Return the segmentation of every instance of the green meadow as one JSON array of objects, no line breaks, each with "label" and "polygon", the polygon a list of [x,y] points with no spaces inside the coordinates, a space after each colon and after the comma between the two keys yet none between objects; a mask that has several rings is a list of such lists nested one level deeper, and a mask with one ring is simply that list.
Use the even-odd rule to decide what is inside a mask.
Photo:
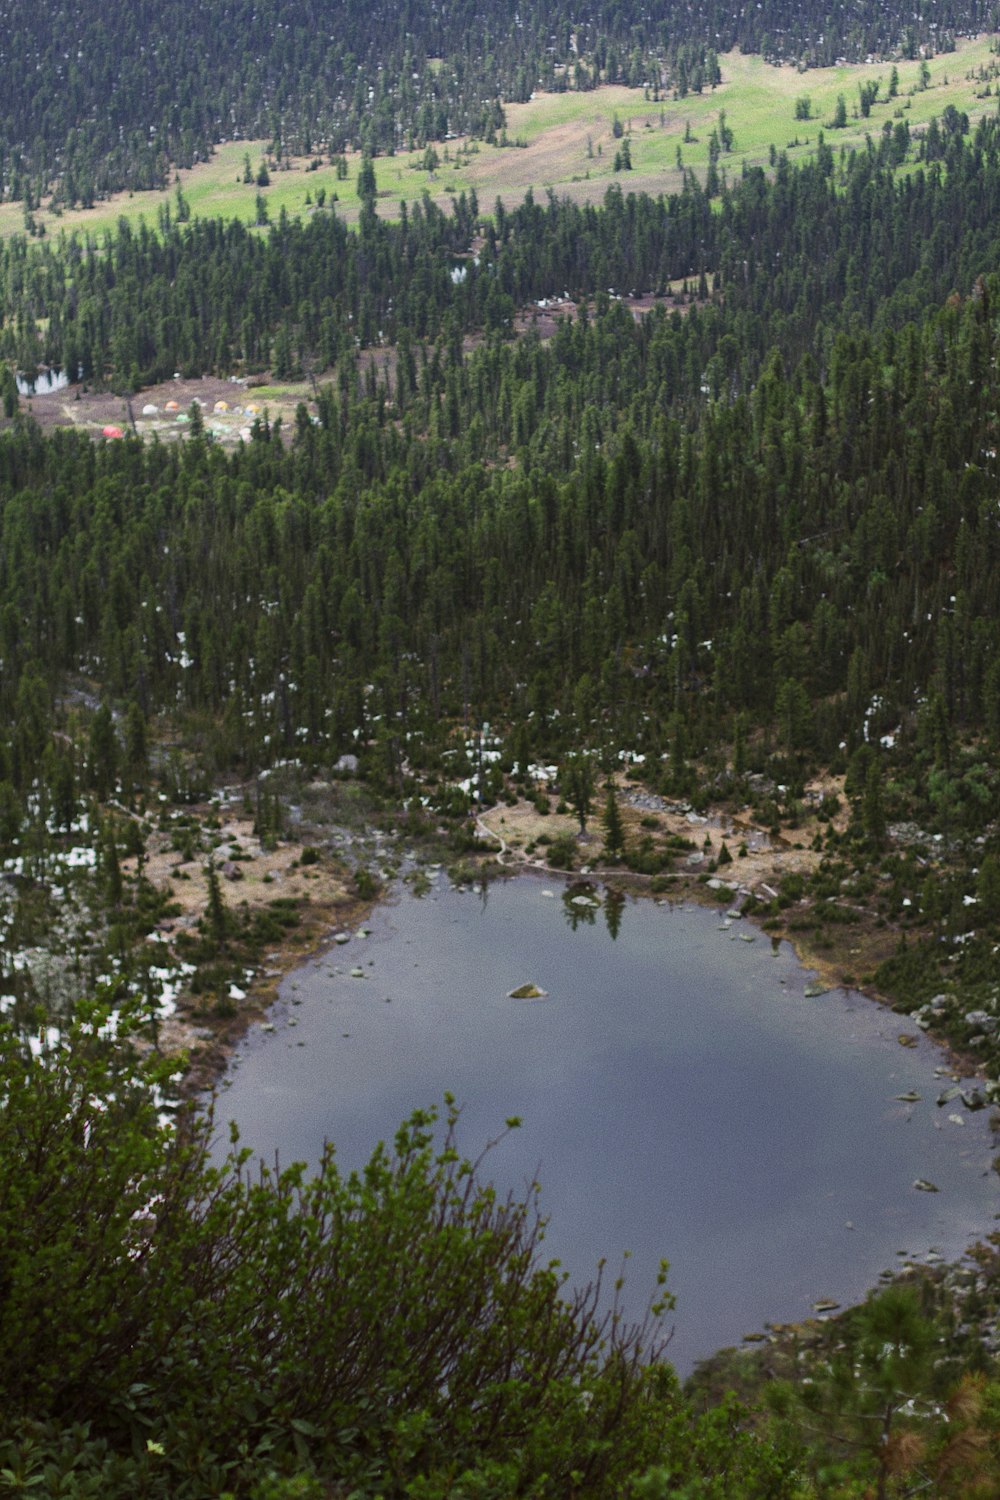
[{"label": "green meadow", "polygon": [[[499,196],[508,206],[520,201],[530,187],[538,196],[549,190],[584,201],[599,201],[612,181],[631,191],[669,192],[678,188],[687,169],[703,180],[709,169],[711,133],[731,132],[731,148],[720,155],[717,168],[731,178],[746,165],[769,165],[773,148],[799,162],[815,152],[821,132],[835,151],[864,148],[866,140],[905,120],[913,136],[951,105],[975,121],[1000,105],[1000,63],[994,37],[980,37],[932,59],[808,70],[771,66],[758,57],[732,53],[721,57],[722,83],[704,93],[656,100],[643,91],[610,85],[588,93],[552,93],[507,107],[506,146],[459,140],[434,145],[435,164],[421,150],[376,159],[380,215],[398,217],[400,201],[418,201],[425,193],[444,208],[457,193],[475,191],[481,207],[489,210]],[[178,186],[193,216],[234,218],[254,224],[261,194],[271,223],[284,211],[296,218],[315,212],[318,195],[349,223],[358,219],[357,156],[348,156],[348,177],[342,180],[327,161],[313,171],[309,161],[295,161],[271,171],[267,188],[243,182],[246,155],[255,176],[267,143],[238,141],[221,144],[210,161],[178,174],[169,191],[118,195],[93,207],[54,214],[44,208],[34,215],[48,236],[82,229],[98,235],[124,217],[135,226],[142,219],[155,230],[165,205],[176,214]],[[0,237],[24,231],[24,216],[20,204],[0,204]],[[860,88],[879,84],[867,118],[862,115]],[[632,168],[622,171],[622,155],[626,142]],[[889,94],[894,65],[898,76],[895,97]],[[834,129],[841,97],[843,126]]]}]

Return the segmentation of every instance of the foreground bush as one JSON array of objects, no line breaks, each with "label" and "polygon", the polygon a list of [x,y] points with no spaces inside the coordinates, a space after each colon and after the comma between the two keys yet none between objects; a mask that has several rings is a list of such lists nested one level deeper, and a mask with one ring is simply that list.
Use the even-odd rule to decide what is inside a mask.
[{"label": "foreground bush", "polygon": [[651,1495],[690,1467],[695,1475],[744,1473],[743,1493],[786,1494],[786,1467],[742,1435],[736,1417],[697,1427],[687,1420],[671,1369],[659,1362],[666,1295],[640,1327],[625,1327],[614,1310],[602,1314],[600,1283],[569,1296],[558,1271],[541,1262],[537,1200],[501,1199],[454,1147],[455,1110],[435,1145],[435,1111],[416,1113],[358,1174],[342,1175],[330,1147],[312,1179],[299,1167],[270,1173],[234,1149],[222,1170],[210,1164],[211,1117],[191,1115],[176,1132],[158,1121],[155,1091],[165,1083],[165,1067],[102,1040],[103,1012],[85,1009],[59,1049],[36,1058],[9,1030],[0,1033],[0,1490],[72,1497],[253,1495],[578,1496],[624,1494],[637,1474]]}]

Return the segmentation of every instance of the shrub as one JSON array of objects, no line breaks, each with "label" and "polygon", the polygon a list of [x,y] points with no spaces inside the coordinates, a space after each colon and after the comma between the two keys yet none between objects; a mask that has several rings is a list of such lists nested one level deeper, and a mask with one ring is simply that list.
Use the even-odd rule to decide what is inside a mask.
[{"label": "shrub", "polygon": [[[577,846],[575,840],[570,835],[561,835],[551,840],[548,848],[547,859],[550,866],[556,869],[575,869],[577,854]],[[540,836],[538,841],[541,845],[544,836]]]},{"label": "shrub", "polygon": [[[233,1151],[222,1169],[210,1164],[211,1116],[186,1115],[181,1132],[161,1128],[155,1094],[171,1065],[111,1050],[99,1035],[108,1013],[87,1005],[64,1046],[37,1058],[4,1026],[0,1041],[0,1449],[51,1494],[168,1496],[317,1494],[305,1478],[286,1484],[281,1475],[315,1473],[356,1493],[450,1495],[455,1475],[506,1471],[500,1494],[619,1494],[629,1472],[656,1459],[677,1391],[670,1370],[645,1367],[663,1345],[657,1326],[666,1295],[639,1329],[621,1326],[614,1307],[600,1313],[600,1282],[570,1295],[556,1266],[541,1263],[537,1187],[523,1201],[501,1197],[455,1149],[456,1112],[449,1100],[442,1141],[434,1110],[417,1112],[359,1173],[341,1176],[331,1146],[310,1181],[301,1167],[251,1170],[247,1154]],[[75,1424],[96,1481],[58,1488],[45,1479]]]}]

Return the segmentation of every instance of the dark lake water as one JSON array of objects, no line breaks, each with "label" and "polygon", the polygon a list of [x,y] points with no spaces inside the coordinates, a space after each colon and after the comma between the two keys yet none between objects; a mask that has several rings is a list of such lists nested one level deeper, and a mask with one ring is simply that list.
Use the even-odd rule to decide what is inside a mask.
[{"label": "dark lake water", "polygon": [[[937,1253],[952,1258],[993,1228],[998,1196],[986,1110],[972,1114],[957,1101],[937,1108],[945,1057],[906,1020],[850,991],[805,997],[809,977],[786,943],[778,947],[745,920],[726,923],[724,912],[628,900],[615,938],[605,910],[571,905],[563,885],[528,877],[491,886],[487,894],[449,889],[445,874],[422,900],[407,892],[374,914],[368,938],[357,936],[286,980],[269,1035],[258,1031],[240,1049],[219,1102],[219,1119],[237,1119],[245,1143],[269,1159],[315,1161],[325,1138],[335,1141],[342,1167],[359,1166],[411,1110],[454,1093],[463,1107],[459,1145],[471,1156],[515,1113],[524,1123],[490,1158],[490,1174],[499,1187],[520,1190],[537,1174],[549,1223],[545,1246],[581,1283],[604,1255],[614,1271],[628,1249],[626,1310],[642,1316],[661,1256],[669,1259],[677,1306],[669,1355],[680,1370],[764,1323],[806,1317],[816,1299],[859,1300],[882,1269]],[[528,980],[549,992],[544,1001],[513,1001],[506,993]],[[901,1031],[920,1037],[915,1049],[898,1044]],[[913,1189],[918,1177],[935,1183],[937,1194]],[[922,1095],[915,1104],[894,1097],[912,1090]]]}]

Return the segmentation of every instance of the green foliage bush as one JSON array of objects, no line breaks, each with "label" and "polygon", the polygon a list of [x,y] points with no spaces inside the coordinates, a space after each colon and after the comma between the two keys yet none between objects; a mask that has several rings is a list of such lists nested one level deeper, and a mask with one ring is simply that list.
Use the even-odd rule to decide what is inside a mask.
[{"label": "green foliage bush", "polygon": [[596,1284],[571,1294],[557,1268],[541,1262],[536,1189],[523,1201],[500,1197],[455,1147],[456,1111],[449,1100],[442,1140],[435,1110],[417,1112],[359,1173],[341,1174],[330,1146],[311,1180],[300,1166],[271,1173],[234,1148],[221,1168],[210,1161],[213,1117],[186,1114],[178,1131],[160,1126],[156,1096],[170,1066],[101,1040],[106,1011],[87,1004],[60,1050],[35,1058],[6,1027],[0,1031],[0,1468],[0,1494],[27,1487],[50,1496],[311,1496],[310,1473],[364,1495],[611,1495],[659,1455],[679,1398],[669,1366],[647,1364],[664,1345],[658,1319],[671,1302],[664,1292],[642,1327],[624,1328]]},{"label": "green foliage bush", "polygon": [[561,835],[549,841],[544,835],[539,837],[538,843],[548,842],[547,857],[548,863],[552,868],[566,870],[576,868],[578,847],[574,838],[569,835]]}]

